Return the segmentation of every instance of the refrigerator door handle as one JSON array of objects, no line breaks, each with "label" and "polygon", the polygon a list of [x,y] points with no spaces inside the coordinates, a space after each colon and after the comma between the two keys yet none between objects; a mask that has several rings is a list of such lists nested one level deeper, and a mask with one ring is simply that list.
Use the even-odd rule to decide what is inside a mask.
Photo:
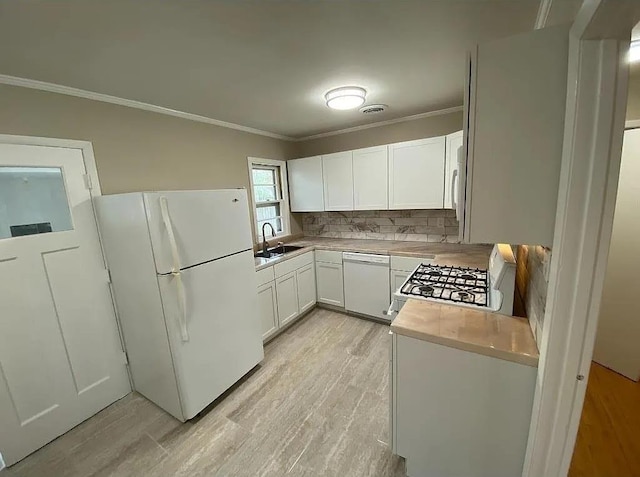
[{"label": "refrigerator door handle", "polygon": [[176,284],[178,300],[179,310],[178,322],[181,334],[182,341],[185,342],[189,341],[189,336],[187,322],[187,310],[186,295],[181,274],[181,267],[176,240],[168,209],[168,202],[166,197],[162,196],[160,199],[160,208],[163,221],[169,240],[173,264],[171,274],[175,280]]}]

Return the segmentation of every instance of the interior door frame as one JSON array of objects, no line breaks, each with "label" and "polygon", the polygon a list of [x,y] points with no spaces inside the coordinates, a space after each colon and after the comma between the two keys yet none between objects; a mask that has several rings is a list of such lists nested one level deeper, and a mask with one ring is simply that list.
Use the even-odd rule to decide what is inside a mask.
[{"label": "interior door frame", "polygon": [[540,360],[523,477],[566,476],[571,462],[582,411],[595,338],[612,229],[621,157],[628,87],[628,54],[631,29],[640,16],[640,5],[630,0],[585,0],[570,31],[568,81],[561,171],[547,304],[545,314],[545,326],[540,344]]},{"label": "interior door frame", "polygon": [[[105,251],[100,228],[97,218],[97,213],[94,198],[102,195],[101,189],[92,143],[88,141],[41,137],[0,134],[0,144],[8,144],[65,148],[70,149],[77,149],[81,151],[86,173],[89,179],[89,190],[91,198],[94,221],[100,245],[102,260],[105,270],[108,270]],[[124,338],[116,304],[113,287],[109,278],[109,289],[112,308],[115,319],[122,351],[126,354]],[[134,389],[132,377],[130,368],[127,363],[126,367],[131,389]]]}]

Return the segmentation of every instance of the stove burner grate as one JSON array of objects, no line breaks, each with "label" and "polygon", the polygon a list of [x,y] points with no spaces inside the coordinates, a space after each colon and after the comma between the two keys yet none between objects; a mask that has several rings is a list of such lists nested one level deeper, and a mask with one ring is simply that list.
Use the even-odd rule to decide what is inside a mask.
[{"label": "stove burner grate", "polygon": [[456,267],[429,265],[420,265],[400,289],[400,293],[406,296],[412,296],[424,298],[432,298],[447,301],[462,303],[473,304],[483,307],[488,306],[488,274],[486,270]]}]

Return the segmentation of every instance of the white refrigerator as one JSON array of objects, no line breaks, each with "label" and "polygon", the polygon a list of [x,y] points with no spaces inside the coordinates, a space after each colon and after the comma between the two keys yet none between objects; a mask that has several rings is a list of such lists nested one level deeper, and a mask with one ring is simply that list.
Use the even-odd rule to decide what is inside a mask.
[{"label": "white refrigerator", "polygon": [[247,192],[243,189],[228,190],[147,192],[99,196],[96,205],[113,291],[135,390],[183,422],[192,418],[228,389],[263,359],[263,354]]}]

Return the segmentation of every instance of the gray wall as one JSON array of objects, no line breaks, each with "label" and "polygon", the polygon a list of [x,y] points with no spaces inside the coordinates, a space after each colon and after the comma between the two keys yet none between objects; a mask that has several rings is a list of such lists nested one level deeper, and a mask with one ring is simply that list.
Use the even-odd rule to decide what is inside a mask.
[{"label": "gray wall", "polygon": [[[249,188],[247,157],[252,156],[273,159],[288,159],[293,157],[293,144],[289,142],[221,127],[111,104],[25,88],[0,85],[0,133],[7,134],[72,139],[92,141],[103,194],[148,190],[205,189],[243,187]],[[292,233],[300,233],[302,227],[294,218],[291,223]]]}]

